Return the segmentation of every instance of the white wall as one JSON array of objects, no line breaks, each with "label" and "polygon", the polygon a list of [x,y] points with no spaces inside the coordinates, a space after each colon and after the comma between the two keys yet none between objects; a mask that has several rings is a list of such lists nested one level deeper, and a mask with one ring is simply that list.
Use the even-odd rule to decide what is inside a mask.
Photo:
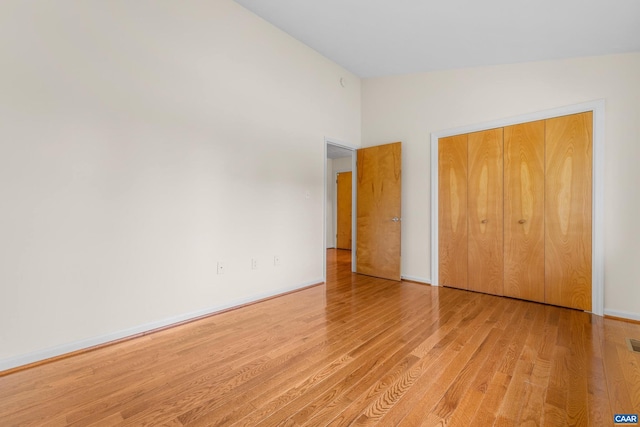
[{"label": "white wall", "polygon": [[[185,318],[322,280],[324,136],[360,143],[360,80],[230,0],[202,1],[29,1],[0,1],[0,370]],[[226,274],[216,275],[217,260],[226,262]],[[258,270],[250,270],[251,257],[258,258]],[[281,256],[281,266],[273,266],[273,255]],[[345,89],[339,85],[340,76],[349,81]]]},{"label": "white wall", "polygon": [[[343,158],[338,158],[333,160],[333,171],[334,175],[338,173],[352,171],[352,158],[350,157],[341,157]],[[335,184],[335,180],[334,178],[334,182]]]},{"label": "white wall", "polygon": [[640,63],[640,53],[476,68],[362,80],[362,135],[363,147],[399,140],[403,142],[403,243],[402,275],[430,282],[430,163],[429,140],[431,132],[469,125],[600,99],[606,100],[605,159],[605,313],[640,319],[640,220],[640,193],[637,189],[640,178]]}]

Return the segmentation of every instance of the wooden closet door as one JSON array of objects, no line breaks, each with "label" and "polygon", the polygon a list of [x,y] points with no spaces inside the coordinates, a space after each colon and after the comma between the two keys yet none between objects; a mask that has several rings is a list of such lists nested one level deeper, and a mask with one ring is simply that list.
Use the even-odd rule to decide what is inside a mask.
[{"label": "wooden closet door", "polygon": [[439,231],[439,281],[441,285],[464,289],[468,289],[467,278],[467,254],[468,250],[467,215],[467,134],[439,139],[439,155],[438,161]]},{"label": "wooden closet door", "polygon": [[546,120],[545,160],[546,170],[545,193],[545,294],[547,303],[584,310],[591,310],[592,304],[591,278],[592,272],[592,111]]},{"label": "wooden closet door", "polygon": [[505,127],[504,132],[504,295],[521,299],[544,302],[545,292],[544,223],[544,169],[545,125],[544,120]]},{"label": "wooden closet door", "polygon": [[484,131],[468,134],[468,231],[469,235],[468,244],[468,282],[470,290],[488,293],[496,295],[503,295],[503,153],[503,128]]}]

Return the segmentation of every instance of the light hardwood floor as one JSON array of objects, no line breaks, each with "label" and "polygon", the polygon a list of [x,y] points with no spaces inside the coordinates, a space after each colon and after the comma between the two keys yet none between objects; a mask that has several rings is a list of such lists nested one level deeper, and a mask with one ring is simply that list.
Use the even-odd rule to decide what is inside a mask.
[{"label": "light hardwood floor", "polygon": [[80,355],[0,377],[0,425],[78,425],[188,425],[193,426],[238,425],[252,426],[429,425],[471,426],[510,425],[613,425],[613,413],[640,413],[640,355],[628,351],[624,337],[640,337],[640,325],[602,318],[573,310],[459,290],[388,281],[349,273],[349,252],[329,250],[328,283]]}]

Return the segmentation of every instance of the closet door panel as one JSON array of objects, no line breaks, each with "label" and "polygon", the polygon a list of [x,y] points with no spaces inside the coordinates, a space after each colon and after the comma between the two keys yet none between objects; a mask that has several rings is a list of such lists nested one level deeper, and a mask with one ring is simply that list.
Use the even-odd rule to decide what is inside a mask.
[{"label": "closet door panel", "polygon": [[544,120],[504,127],[504,295],[512,297],[540,302],[544,302],[545,281],[544,272],[544,161],[545,127]]},{"label": "closet door panel", "polygon": [[503,295],[503,153],[503,128],[484,131],[468,134],[468,168],[468,230],[469,234],[468,245],[468,281],[470,290],[488,293],[496,295]]},{"label": "closet door panel", "polygon": [[468,289],[467,278],[467,254],[468,250],[467,215],[467,134],[440,139],[438,147],[439,151],[438,167],[439,199],[439,280],[441,285],[464,289]]},{"label": "closet door panel", "polygon": [[549,119],[545,122],[545,165],[546,169],[545,192],[545,298],[547,303],[584,310],[591,310],[592,220],[592,112]]}]

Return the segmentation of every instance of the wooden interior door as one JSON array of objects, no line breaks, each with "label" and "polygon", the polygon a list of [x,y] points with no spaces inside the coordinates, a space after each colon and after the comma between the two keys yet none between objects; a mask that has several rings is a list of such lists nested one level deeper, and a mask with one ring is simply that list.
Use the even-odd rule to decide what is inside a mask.
[{"label": "wooden interior door", "polygon": [[503,129],[499,128],[468,134],[468,247],[468,289],[498,295],[503,295],[503,259],[504,255],[503,250]]},{"label": "wooden interior door", "polygon": [[396,142],[357,150],[357,219],[356,272],[373,276],[394,280],[400,280],[401,254],[401,142]]},{"label": "wooden interior door", "polygon": [[504,127],[504,295],[512,297],[540,302],[545,300],[544,272],[545,268],[544,247],[544,175],[545,121],[538,121]]},{"label": "wooden interior door", "polygon": [[545,120],[545,164],[546,170],[545,193],[545,295],[547,303],[584,310],[592,310],[592,234],[592,112],[577,114]]},{"label": "wooden interior door", "polygon": [[468,289],[467,276],[468,249],[467,216],[467,164],[468,160],[467,145],[468,136],[464,134],[440,139],[438,146],[438,181],[439,189],[438,193],[439,249],[439,284],[462,289]]},{"label": "wooden interior door", "polygon": [[337,182],[337,215],[337,227],[336,248],[350,250],[352,249],[352,172],[343,172],[337,174],[336,184]]}]

